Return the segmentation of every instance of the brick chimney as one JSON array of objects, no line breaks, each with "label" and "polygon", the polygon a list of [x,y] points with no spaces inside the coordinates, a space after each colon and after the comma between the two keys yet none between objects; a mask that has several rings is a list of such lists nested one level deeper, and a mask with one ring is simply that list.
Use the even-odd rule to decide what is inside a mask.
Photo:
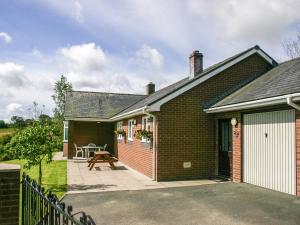
[{"label": "brick chimney", "polygon": [[189,78],[191,79],[195,77],[201,73],[202,73],[203,69],[203,54],[201,53],[197,50],[196,50],[192,52],[189,57]]},{"label": "brick chimney", "polygon": [[146,87],[146,94],[149,95],[155,92],[155,84],[151,82],[149,82]]}]

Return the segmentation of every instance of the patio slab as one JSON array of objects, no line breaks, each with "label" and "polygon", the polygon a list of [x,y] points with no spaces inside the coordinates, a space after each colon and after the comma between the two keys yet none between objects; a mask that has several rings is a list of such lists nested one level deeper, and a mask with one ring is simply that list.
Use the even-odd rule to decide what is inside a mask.
[{"label": "patio slab", "polygon": [[127,190],[135,190],[154,189],[161,188],[178,187],[193,186],[219,183],[224,181],[218,180],[210,180],[206,179],[186,181],[158,182],[154,181],[142,174],[126,166],[120,162],[115,163],[117,169],[113,170],[111,169],[108,163],[96,164],[94,168],[90,171],[87,165],[86,160],[68,160],[67,166],[68,176],[68,193],[70,194],[90,192],[124,191]]}]

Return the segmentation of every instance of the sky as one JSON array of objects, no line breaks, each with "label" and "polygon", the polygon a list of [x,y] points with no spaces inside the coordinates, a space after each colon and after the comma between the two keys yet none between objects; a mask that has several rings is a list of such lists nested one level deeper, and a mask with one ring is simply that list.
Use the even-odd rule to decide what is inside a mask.
[{"label": "sky", "polygon": [[73,85],[74,90],[96,91],[124,93],[145,93],[145,85],[150,81],[156,83],[156,90],[188,76],[188,56],[194,50],[198,50],[204,54],[204,68],[209,66],[248,48],[258,45],[280,63],[288,59],[282,46],[284,41],[292,39],[300,29],[300,0],[246,0],[242,1],[236,0],[184,0],[121,0],[0,0],[0,118],[9,121],[12,115],[32,117],[32,105],[33,101],[37,102],[40,106],[44,105],[44,113],[51,115],[54,105],[52,98],[54,82],[63,74]]}]

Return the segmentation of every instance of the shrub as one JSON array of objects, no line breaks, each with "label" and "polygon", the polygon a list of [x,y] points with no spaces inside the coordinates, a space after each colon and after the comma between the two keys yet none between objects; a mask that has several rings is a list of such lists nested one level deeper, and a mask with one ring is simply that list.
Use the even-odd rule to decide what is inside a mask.
[{"label": "shrub", "polygon": [[0,139],[0,161],[1,161],[7,160],[14,159],[14,155],[12,154],[10,154],[9,149],[8,150],[7,145],[10,141],[13,136],[12,134],[8,134],[8,135],[1,136]]},{"label": "shrub", "polygon": [[8,127],[8,123],[7,125],[4,120],[0,120],[0,128],[7,128]]}]

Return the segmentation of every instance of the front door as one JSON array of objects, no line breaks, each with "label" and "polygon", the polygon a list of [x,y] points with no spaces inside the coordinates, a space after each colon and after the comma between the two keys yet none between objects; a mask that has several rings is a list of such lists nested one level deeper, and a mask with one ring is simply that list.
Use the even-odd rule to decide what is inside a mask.
[{"label": "front door", "polygon": [[231,169],[230,167],[231,163],[232,143],[232,126],[230,120],[220,120],[219,123],[219,175],[221,176],[230,177],[230,173]]}]

